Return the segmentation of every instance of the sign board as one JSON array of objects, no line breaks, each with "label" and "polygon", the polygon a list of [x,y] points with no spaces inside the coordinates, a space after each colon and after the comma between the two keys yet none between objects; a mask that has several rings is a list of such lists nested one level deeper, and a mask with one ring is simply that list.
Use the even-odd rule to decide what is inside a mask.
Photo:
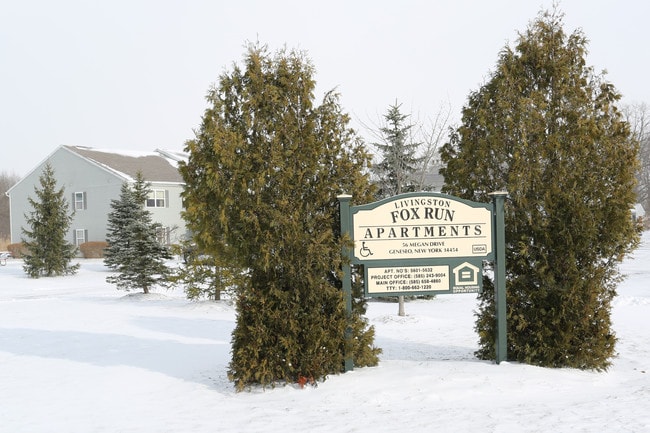
[{"label": "sign board", "polygon": [[[497,363],[506,359],[505,247],[504,204],[507,192],[499,191],[490,194],[494,201],[490,204],[478,203],[442,194],[430,192],[404,194],[365,205],[350,206],[351,195],[339,195],[341,233],[349,236],[353,242],[353,248],[345,246],[342,253],[350,260],[343,265],[343,289],[348,317],[352,315],[351,263],[365,266],[364,284],[366,296],[424,295],[442,293],[468,293],[479,292],[482,288],[482,266],[484,260],[492,260],[494,264],[495,305],[497,328],[495,350]],[[345,358],[345,372],[353,369],[353,358],[348,354]],[[349,327],[346,331],[346,338],[352,338]]]},{"label": "sign board", "polygon": [[366,295],[371,296],[425,295],[451,293],[476,293],[482,290],[482,263],[474,264],[467,261],[454,260],[444,264],[426,264],[422,265],[378,267],[370,266],[365,266],[365,275]]},{"label": "sign board", "polygon": [[492,213],[490,204],[475,203],[440,194],[430,193],[406,194],[367,205],[352,207],[352,237],[354,241],[353,262],[359,264],[383,260],[428,259],[470,257],[479,259],[491,257],[493,251],[492,240]]},{"label": "sign board", "polygon": [[438,193],[423,192],[404,194],[368,204],[350,208],[350,232],[354,245],[352,252],[352,263],[365,265],[365,296],[429,295],[443,293],[468,293],[479,292],[482,288],[482,263],[493,256],[493,240],[492,205],[473,202]]},{"label": "sign board", "polygon": [[405,293],[416,294],[423,292],[440,291],[448,292],[449,286],[449,266],[443,265],[435,266],[414,266],[392,267],[374,267],[366,269],[366,279],[367,291],[370,295],[379,294],[401,294]]}]

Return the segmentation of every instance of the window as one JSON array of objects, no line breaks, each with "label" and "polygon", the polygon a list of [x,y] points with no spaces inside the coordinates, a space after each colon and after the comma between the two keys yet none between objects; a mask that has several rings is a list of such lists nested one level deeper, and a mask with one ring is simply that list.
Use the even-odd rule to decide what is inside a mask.
[{"label": "window", "polygon": [[78,246],[86,242],[87,234],[87,230],[83,229],[76,229],[75,232],[75,246]]},{"label": "window", "polygon": [[86,209],[86,196],[85,192],[74,192],[73,194],[74,210],[81,210]]},{"label": "window", "polygon": [[167,190],[153,190],[149,192],[146,202],[146,206],[152,208],[158,208],[167,207]]},{"label": "window", "polygon": [[159,243],[160,243],[164,245],[169,245],[170,243],[170,235],[171,231],[169,227],[158,227],[156,231],[156,237]]}]

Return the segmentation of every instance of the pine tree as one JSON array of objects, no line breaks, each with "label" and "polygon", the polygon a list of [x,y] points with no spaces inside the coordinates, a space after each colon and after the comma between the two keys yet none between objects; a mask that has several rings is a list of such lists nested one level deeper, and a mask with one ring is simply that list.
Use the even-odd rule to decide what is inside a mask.
[{"label": "pine tree", "polygon": [[22,232],[25,237],[22,241],[27,251],[24,257],[24,270],[30,277],[35,278],[42,276],[57,276],[77,273],[80,264],[71,265],[71,261],[75,257],[77,249],[74,245],[66,240],[72,219],[68,204],[64,197],[64,188],[58,189],[54,171],[48,162],[39,178],[40,188],[35,187],[36,200],[29,196],[28,200],[33,209],[26,218],[29,229],[23,228]]},{"label": "pine tree", "polygon": [[[373,143],[381,152],[381,160],[377,165],[373,166],[372,170],[376,177],[379,188],[378,195],[379,199],[407,192],[415,191],[414,175],[422,163],[423,158],[415,156],[422,143],[410,141],[410,133],[413,125],[407,122],[409,116],[400,112],[401,103],[390,106],[384,117],[385,123],[379,130],[382,142]],[[405,300],[404,296],[398,296],[398,316],[405,316],[405,310],[404,306]]]},{"label": "pine tree", "polygon": [[[580,30],[566,36],[562,26],[562,13],[542,12],[519,38],[515,49],[504,48],[489,81],[470,96],[463,113],[462,125],[456,129],[443,149],[445,186],[443,191],[471,200],[487,202],[491,191],[508,190],[509,196],[506,205],[506,242],[508,346],[508,359],[542,366],[605,369],[613,356],[616,338],[611,327],[610,310],[620,277],[616,264],[638,244],[639,235],[629,213],[635,199],[633,191],[637,164],[637,143],[631,138],[629,125],[624,121],[616,105],[620,97],[613,85],[585,65],[587,40]],[[489,280],[484,287],[476,327],[479,334],[479,358],[494,359],[495,324],[493,291]]]},{"label": "pine tree", "polygon": [[222,263],[219,257],[208,255],[202,252],[198,253],[194,248],[190,248],[186,245],[184,249],[181,253],[184,257],[184,263],[173,271],[168,277],[171,284],[182,287],[188,299],[193,300],[204,298],[217,301],[221,299],[222,292],[232,292],[232,287],[236,286],[243,277],[241,269],[232,267],[226,263]]},{"label": "pine tree", "polygon": [[408,122],[409,115],[401,113],[401,104],[396,103],[388,108],[388,112],[384,115],[385,125],[379,128],[379,133],[381,141],[373,144],[380,152],[381,161],[371,168],[379,184],[378,198],[384,198],[403,193],[415,191],[414,175],[421,165],[423,157],[415,156],[423,143],[411,140],[411,131],[414,125]]},{"label": "pine tree", "polygon": [[320,379],[342,370],[345,351],[356,353],[358,366],[377,364],[378,349],[372,347],[372,331],[358,313],[353,315],[354,347],[346,347],[344,335],[347,323],[340,278],[342,258],[337,195],[345,191],[361,202],[369,201],[371,188],[364,172],[369,158],[355,132],[348,127],[349,119],[341,110],[336,93],[327,93],[319,107],[313,104],[313,67],[302,53],[283,50],[272,56],[265,47],[250,46],[244,60],[244,69],[237,66],[220,77],[219,84],[208,93],[209,105],[195,138],[187,142],[189,161],[180,168],[186,183],[184,198],[186,207],[185,218],[200,251],[218,257],[233,267],[246,271],[246,277],[236,288],[237,323],[233,333],[230,375],[238,390],[253,384],[269,385],[281,381],[295,382],[301,378]]},{"label": "pine tree", "polygon": [[140,202],[135,200],[132,189],[126,181],[121,186],[119,199],[111,201],[111,211],[108,215],[107,224],[107,241],[108,245],[105,250],[104,259],[104,263],[111,269],[116,270],[121,263],[128,260],[131,235],[129,228],[135,222],[137,210]]},{"label": "pine tree", "polygon": [[150,185],[146,182],[139,172],[132,187],[126,182],[122,185],[119,199],[111,201],[111,211],[108,216],[107,237],[108,246],[105,253],[105,264],[110,268],[116,270],[118,274],[107,277],[108,282],[114,284],[121,290],[142,290],[145,294],[149,293],[151,288],[157,285],[166,285],[168,270],[164,260],[171,257],[168,248],[157,240],[157,234],[160,224],[152,222],[151,214],[144,206]]}]

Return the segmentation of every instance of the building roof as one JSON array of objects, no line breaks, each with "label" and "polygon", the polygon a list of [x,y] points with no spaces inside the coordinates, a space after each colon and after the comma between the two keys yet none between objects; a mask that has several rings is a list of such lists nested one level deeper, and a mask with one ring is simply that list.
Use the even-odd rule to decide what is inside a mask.
[{"label": "building roof", "polygon": [[83,146],[67,146],[62,147],[94,163],[127,179],[135,179],[137,172],[140,171],[146,181],[153,182],[167,182],[182,183],[183,180],[178,170],[177,163],[182,160],[186,159],[187,155],[180,152],[158,150],[150,152],[125,151],[96,149]]}]

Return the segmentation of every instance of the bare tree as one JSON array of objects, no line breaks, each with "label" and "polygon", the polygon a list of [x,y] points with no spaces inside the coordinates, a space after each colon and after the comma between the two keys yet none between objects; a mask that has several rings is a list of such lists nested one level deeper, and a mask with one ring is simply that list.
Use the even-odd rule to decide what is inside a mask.
[{"label": "bare tree", "polygon": [[450,125],[451,113],[451,105],[447,103],[439,107],[436,114],[432,117],[428,117],[422,122],[416,120],[418,138],[416,141],[422,143],[421,167],[418,173],[418,177],[417,181],[420,190],[434,190],[442,185],[441,177],[438,173],[441,163],[439,155],[439,149],[444,142],[448,135],[448,129]]},{"label": "bare tree", "polygon": [[15,184],[20,180],[19,176],[13,173],[8,173],[3,171],[0,175],[0,241],[10,239],[10,205],[8,196],[5,193]]},{"label": "bare tree", "polygon": [[637,199],[646,211],[650,211],[650,107],[645,103],[634,103],[623,108],[624,114],[631,128],[633,137],[639,142],[639,153],[640,167],[637,176],[638,184],[636,188]]}]

